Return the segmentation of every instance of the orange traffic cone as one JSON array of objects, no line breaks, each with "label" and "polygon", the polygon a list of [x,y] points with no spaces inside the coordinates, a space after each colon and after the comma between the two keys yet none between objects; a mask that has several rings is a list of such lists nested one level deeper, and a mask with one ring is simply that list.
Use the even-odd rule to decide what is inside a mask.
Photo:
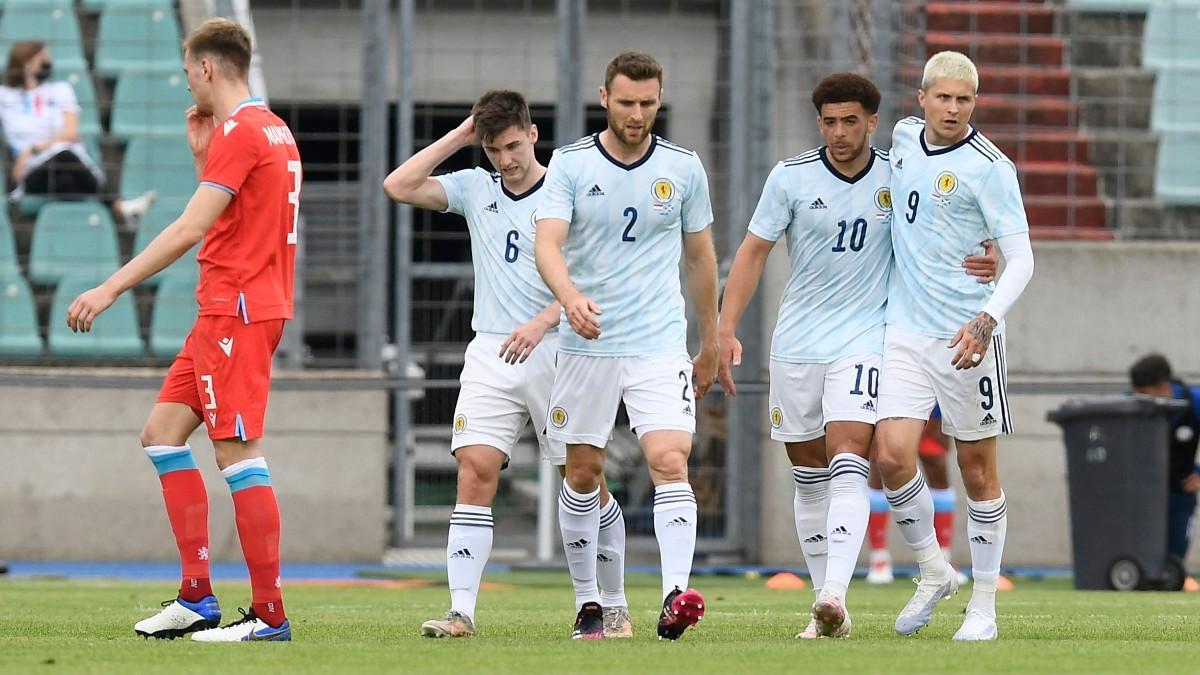
[{"label": "orange traffic cone", "polygon": [[807,586],[806,582],[798,576],[789,572],[782,572],[774,575],[765,583],[766,589],[777,590],[804,590]]}]

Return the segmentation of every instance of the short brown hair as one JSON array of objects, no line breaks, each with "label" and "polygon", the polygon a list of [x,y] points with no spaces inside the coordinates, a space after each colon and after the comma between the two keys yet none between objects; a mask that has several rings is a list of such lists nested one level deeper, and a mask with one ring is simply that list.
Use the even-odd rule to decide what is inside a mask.
[{"label": "short brown hair", "polygon": [[651,79],[658,79],[661,88],[663,77],[663,70],[661,65],[652,57],[642,52],[636,51],[627,51],[618,55],[611,60],[607,66],[605,76],[605,88],[610,88],[612,82],[617,75],[624,75],[630,79],[636,81]]},{"label": "short brown hair", "polygon": [[232,69],[239,79],[243,80],[247,79],[251,60],[252,49],[250,36],[247,31],[234,21],[223,18],[214,18],[204,22],[190,33],[184,42],[184,49],[195,59],[204,56],[214,57],[221,60]]},{"label": "short brown hair", "polygon": [[483,140],[491,139],[514,125],[523,130],[530,128],[531,120],[529,109],[525,99],[520,93],[509,90],[492,90],[483,94],[474,105],[471,113],[474,120],[477,135]]},{"label": "short brown hair", "polygon": [[844,72],[833,74],[823,79],[812,92],[812,102],[819,115],[823,105],[835,103],[849,103],[856,102],[860,103],[866,112],[873,115],[877,113],[881,102],[881,94],[877,86],[867,78],[853,73]]},{"label": "short brown hair", "polygon": [[4,80],[5,86],[20,88],[24,87],[25,81],[24,68],[28,61],[45,48],[45,43],[41,41],[20,41],[14,43],[10,49]]}]

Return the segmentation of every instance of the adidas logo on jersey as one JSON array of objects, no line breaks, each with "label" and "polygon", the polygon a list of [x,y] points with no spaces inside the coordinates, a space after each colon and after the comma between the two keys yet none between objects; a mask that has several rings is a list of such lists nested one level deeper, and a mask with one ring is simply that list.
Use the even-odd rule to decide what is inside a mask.
[{"label": "adidas logo on jersey", "polygon": [[499,213],[497,202],[494,201],[485,207],[485,211],[492,213]]},{"label": "adidas logo on jersey", "polygon": [[821,534],[816,534],[804,540],[804,543],[818,543],[826,540],[825,536]]},{"label": "adidas logo on jersey", "polygon": [[876,410],[875,406],[872,401],[869,400],[860,406],[861,409],[874,412]]},{"label": "adidas logo on jersey", "polygon": [[898,525],[913,525],[919,522],[919,519],[915,518],[906,518],[902,520],[896,521]]},{"label": "adidas logo on jersey", "polygon": [[585,194],[588,196],[604,196],[605,194],[601,187],[597,183]]},{"label": "adidas logo on jersey", "polygon": [[903,162],[903,158],[899,158],[896,163],[895,167],[897,170],[902,169]]},{"label": "adidas logo on jersey", "polygon": [[983,426],[988,426],[993,425],[997,422],[991,413],[987,413],[981,421],[980,424]]},{"label": "adidas logo on jersey", "polygon": [[460,558],[461,559],[474,559],[469,549],[460,549],[451,554],[450,557],[452,559]]},{"label": "adidas logo on jersey", "polygon": [[845,537],[850,536],[851,533],[849,531],[845,526],[839,526],[831,532],[831,536],[840,536]]},{"label": "adidas logo on jersey", "polygon": [[666,527],[687,526],[691,524],[685,517],[680,516],[673,519],[667,523]]},{"label": "adidas logo on jersey", "polygon": [[582,549],[586,547],[590,542],[584,538],[567,543],[567,547],[574,549]]},{"label": "adidas logo on jersey", "polygon": [[988,545],[990,545],[993,543],[984,537],[980,535],[978,535],[970,538],[968,542],[973,543]]},{"label": "adidas logo on jersey", "polygon": [[827,208],[825,204],[822,199],[818,197],[817,199],[813,201],[810,205],[810,210],[817,209],[825,209]]}]

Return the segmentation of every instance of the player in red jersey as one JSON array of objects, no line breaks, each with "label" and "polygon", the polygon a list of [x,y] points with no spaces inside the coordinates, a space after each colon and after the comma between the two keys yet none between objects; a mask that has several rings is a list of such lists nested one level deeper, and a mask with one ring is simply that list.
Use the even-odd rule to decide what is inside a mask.
[{"label": "player in red jersey", "polygon": [[[279,566],[279,511],[261,446],[273,355],[287,319],[292,319],[296,229],[302,173],[297,147],[289,128],[259,99],[251,98],[247,79],[251,56],[250,35],[233,21],[212,18],[190,34],[184,44],[184,66],[195,105],[187,113],[187,137],[195,158],[199,186],[180,217],[103,284],[80,295],[68,309],[67,323],[72,330],[86,332],[118,296],[171,264],[203,239],[199,254],[198,319],[169,371],[140,439],[159,474],[168,515],[180,553],[183,578],[178,596],[154,616],[135,624],[135,632],[146,637],[173,638],[195,631],[194,641],[290,640],[292,634],[283,607]],[[210,587],[207,494],[187,440],[203,422],[215,447],[216,461],[232,491],[237,527],[252,586],[252,609],[232,624],[218,628],[221,612]]]}]

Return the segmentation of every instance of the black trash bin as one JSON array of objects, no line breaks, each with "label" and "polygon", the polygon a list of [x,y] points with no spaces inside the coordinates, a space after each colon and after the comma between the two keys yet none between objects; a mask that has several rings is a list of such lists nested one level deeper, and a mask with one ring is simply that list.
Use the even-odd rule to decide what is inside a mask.
[{"label": "black trash bin", "polygon": [[1167,481],[1169,418],[1187,408],[1184,401],[1147,396],[1118,394],[1071,399],[1046,417],[1063,428],[1066,447],[1075,588],[1093,590],[1179,590],[1185,578],[1183,563],[1167,554],[1168,485]]}]

